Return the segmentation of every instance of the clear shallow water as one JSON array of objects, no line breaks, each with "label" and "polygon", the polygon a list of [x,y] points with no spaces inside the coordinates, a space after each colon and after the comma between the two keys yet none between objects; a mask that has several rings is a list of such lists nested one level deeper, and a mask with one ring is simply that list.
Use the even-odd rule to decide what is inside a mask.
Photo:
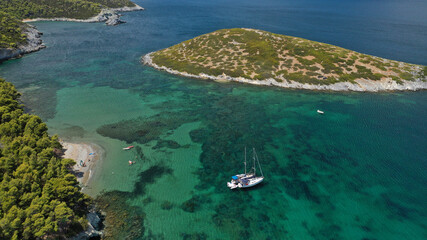
[{"label": "clear shallow water", "polygon": [[[140,239],[144,237],[172,239],[182,238],[237,239],[421,239],[427,238],[426,174],[427,94],[422,92],[368,94],[315,92],[279,89],[230,83],[219,83],[176,77],[140,65],[139,57],[144,54],[220,28],[249,27],[330,43],[361,52],[393,59],[426,65],[427,22],[426,3],[422,1],[300,1],[296,3],[292,1],[138,1],[147,11],[127,13],[123,18],[129,23],[115,27],[96,24],[41,22],[36,24],[43,33],[47,49],[0,65],[0,75],[13,82],[24,95],[23,100],[29,110],[42,116],[47,122],[51,132],[72,140],[95,142],[106,149],[105,160],[97,165],[91,184],[84,190],[95,196],[102,192],[120,207],[116,211],[127,211],[138,221],[128,221],[117,231],[120,238]],[[244,145],[257,148],[266,178],[265,184],[249,191],[229,191],[225,184],[232,174],[242,171]],[[120,149],[131,144],[139,148],[126,153]],[[315,112],[320,108],[327,113],[322,116]],[[128,160],[136,160],[136,165],[128,166]]]}]

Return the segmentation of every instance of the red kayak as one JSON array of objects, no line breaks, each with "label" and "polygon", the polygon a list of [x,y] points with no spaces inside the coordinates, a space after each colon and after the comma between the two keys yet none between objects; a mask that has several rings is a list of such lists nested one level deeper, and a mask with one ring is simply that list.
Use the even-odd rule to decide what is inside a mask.
[{"label": "red kayak", "polygon": [[125,148],[122,149],[125,150],[129,150],[133,148],[135,146],[129,146]]}]

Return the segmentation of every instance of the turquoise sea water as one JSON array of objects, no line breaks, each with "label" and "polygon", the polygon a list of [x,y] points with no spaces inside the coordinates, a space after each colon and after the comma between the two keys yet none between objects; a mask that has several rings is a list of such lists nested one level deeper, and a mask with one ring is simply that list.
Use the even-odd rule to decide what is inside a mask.
[{"label": "turquoise sea water", "polygon": [[[108,27],[101,23],[90,24],[53,22],[40,22],[35,24],[43,33],[47,49],[0,64],[0,75],[14,83],[23,94],[23,100],[29,111],[41,115],[48,125],[51,133],[73,141],[95,142],[106,150],[105,159],[97,164],[92,181],[84,190],[93,196],[104,196],[118,212],[125,212],[124,225],[116,226],[115,239],[427,239],[427,123],[427,92],[360,93],[312,92],[197,80],[173,76],[141,65],[138,60],[141,55],[220,28],[241,27],[257,28],[334,44],[368,54],[427,65],[427,4],[422,1],[261,1],[196,1],[148,0],[138,2],[147,11],[127,13],[122,18],[129,23],[115,27]],[[246,191],[230,191],[225,185],[231,176],[243,170],[243,151],[245,146],[256,147],[266,179],[262,185]],[[137,146],[133,151],[122,151],[128,144]],[[316,109],[323,109],[326,115],[317,115]],[[128,166],[128,160],[136,161],[136,165]]]}]

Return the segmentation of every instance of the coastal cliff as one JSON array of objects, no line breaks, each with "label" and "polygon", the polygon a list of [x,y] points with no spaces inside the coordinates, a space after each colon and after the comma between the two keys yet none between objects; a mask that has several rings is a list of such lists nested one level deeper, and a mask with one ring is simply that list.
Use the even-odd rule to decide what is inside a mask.
[{"label": "coastal cliff", "polygon": [[251,84],[314,90],[350,91],[371,91],[369,92],[400,90],[414,90],[427,89],[426,66],[405,63],[381,58],[359,53],[328,44],[252,29],[223,29],[188,40],[174,46],[145,55],[141,59],[142,63],[173,74],[195,78],[225,81],[233,81]]},{"label": "coastal cliff", "polygon": [[23,43],[18,44],[17,48],[0,48],[0,62],[9,59],[13,58],[17,58],[23,55],[23,54],[30,53],[36,51],[37,51],[46,47],[42,42],[40,38],[42,34],[42,33],[37,30],[36,27],[27,24],[23,32],[26,36],[26,41]]}]

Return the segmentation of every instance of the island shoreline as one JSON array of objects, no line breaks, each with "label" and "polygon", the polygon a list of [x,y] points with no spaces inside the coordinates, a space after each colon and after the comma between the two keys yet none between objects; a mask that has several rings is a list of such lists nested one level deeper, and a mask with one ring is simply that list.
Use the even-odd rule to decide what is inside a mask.
[{"label": "island shoreline", "polygon": [[276,79],[272,78],[261,80],[256,80],[239,77],[232,77],[224,74],[218,76],[214,76],[203,73],[197,75],[178,71],[164,66],[160,66],[154,63],[151,56],[155,52],[151,52],[141,57],[141,63],[152,67],[159,70],[165,71],[171,74],[192,78],[201,79],[207,79],[217,81],[231,81],[256,85],[275,86],[284,88],[297,89],[328,91],[336,91],[345,92],[349,91],[364,92],[373,92],[396,91],[415,91],[427,89],[427,82],[418,79],[413,81],[402,80],[402,85],[392,80],[380,80],[376,81],[364,80],[355,80],[356,84],[349,82],[340,82],[328,85],[301,83],[290,80],[282,79],[280,83]]}]

